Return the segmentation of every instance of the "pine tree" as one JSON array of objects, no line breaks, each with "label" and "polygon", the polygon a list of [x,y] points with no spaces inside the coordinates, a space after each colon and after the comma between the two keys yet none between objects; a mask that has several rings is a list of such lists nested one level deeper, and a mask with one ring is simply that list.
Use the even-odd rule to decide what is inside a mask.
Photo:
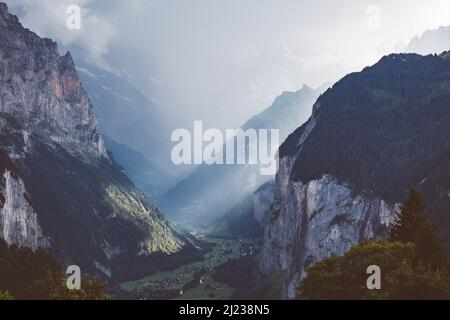
[{"label": "pine tree", "polygon": [[436,228],[425,213],[425,206],[420,193],[415,187],[410,192],[403,205],[400,212],[397,216],[390,233],[390,237],[392,241],[397,241],[405,243],[410,242],[416,245],[419,254],[424,263],[428,264],[431,268],[438,268],[446,266],[447,260],[446,254]]},{"label": "pine tree", "polygon": [[390,233],[390,237],[393,241],[408,242],[414,242],[417,231],[417,227],[420,222],[420,217],[424,215],[425,211],[425,206],[422,199],[420,192],[414,188],[410,192],[396,218]]}]

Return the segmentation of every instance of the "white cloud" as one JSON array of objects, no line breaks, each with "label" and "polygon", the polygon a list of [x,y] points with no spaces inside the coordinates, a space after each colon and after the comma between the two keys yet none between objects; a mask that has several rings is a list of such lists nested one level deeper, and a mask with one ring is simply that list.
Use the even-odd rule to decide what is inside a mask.
[{"label": "white cloud", "polygon": [[[98,65],[106,65],[105,57],[121,74],[125,74],[154,100],[162,104],[171,118],[178,121],[177,126],[188,127],[195,119],[203,120],[208,126],[220,128],[238,126],[270,104],[275,96],[286,90],[298,90],[304,83],[316,87],[327,81],[335,81],[349,72],[358,71],[380,59],[383,55],[404,50],[408,40],[428,29],[450,24],[450,0],[411,1],[407,0],[320,0],[316,1],[296,0],[113,0],[10,0],[11,8],[23,9],[21,19],[25,25],[40,34],[53,38],[66,47],[77,48]],[[84,8],[84,19],[81,31],[70,31],[65,28],[66,6],[73,3],[79,4]]]},{"label": "white cloud", "polygon": [[[69,49],[76,50],[83,55],[84,59],[102,68],[110,68],[105,59],[109,49],[108,47],[110,42],[116,35],[116,31],[112,23],[98,15],[98,12],[94,12],[88,8],[91,0],[47,0],[43,1],[29,0],[14,0],[7,2],[11,12],[18,15],[23,25],[35,32],[40,36],[51,38],[59,43],[60,48],[65,50]],[[81,30],[70,30],[67,26],[67,20],[69,16],[66,9],[71,5],[77,5],[81,7]]]}]

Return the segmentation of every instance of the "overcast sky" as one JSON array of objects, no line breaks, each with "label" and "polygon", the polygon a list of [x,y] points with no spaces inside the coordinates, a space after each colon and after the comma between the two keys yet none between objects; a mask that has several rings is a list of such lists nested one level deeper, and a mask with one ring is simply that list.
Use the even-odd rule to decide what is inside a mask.
[{"label": "overcast sky", "polygon": [[[80,59],[87,60],[102,68],[121,72],[149,95],[177,121],[177,125],[186,127],[196,119],[205,121],[207,126],[222,128],[235,128],[256,113],[269,106],[274,98],[283,91],[300,89],[303,84],[318,86],[327,81],[335,81],[347,73],[360,70],[365,66],[375,63],[382,55],[403,50],[409,39],[427,30],[450,24],[450,0],[411,1],[319,0],[314,1],[290,0],[78,0],[12,0],[7,2],[13,12],[19,15],[25,25],[39,34],[57,40],[61,47],[77,51]],[[66,9],[69,4],[79,4],[83,9],[82,28],[79,32],[66,29]]]}]

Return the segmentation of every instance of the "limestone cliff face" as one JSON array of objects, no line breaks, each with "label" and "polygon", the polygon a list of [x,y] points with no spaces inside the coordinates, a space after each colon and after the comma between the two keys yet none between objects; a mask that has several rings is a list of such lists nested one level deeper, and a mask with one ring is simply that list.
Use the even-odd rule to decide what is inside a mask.
[{"label": "limestone cliff face", "polygon": [[3,175],[0,187],[0,193],[3,195],[0,212],[0,234],[5,241],[9,244],[19,244],[33,249],[34,250],[40,247],[48,247],[49,243],[47,238],[43,236],[41,228],[37,220],[37,216],[30,204],[26,198],[27,191],[25,189],[23,181],[19,178],[14,176],[10,171],[6,170]]},{"label": "limestone cliff face", "polygon": [[65,147],[68,151],[85,156],[107,157],[107,153],[102,140],[90,101],[80,82],[70,52],[63,56],[59,56],[56,43],[49,39],[42,39],[28,29],[23,29],[16,16],[9,14],[6,4],[1,4],[0,11],[0,112],[6,113],[25,125],[25,130],[28,135],[38,134]]},{"label": "limestone cliff face", "polygon": [[292,299],[296,297],[297,289],[301,279],[306,276],[305,269],[331,255],[343,255],[354,245],[365,239],[379,239],[385,235],[388,227],[392,224],[395,212],[394,208],[381,199],[368,199],[360,195],[355,195],[350,188],[339,183],[330,176],[325,176],[320,179],[305,183],[289,182],[289,159],[284,159],[280,165],[280,172],[277,177],[277,186],[275,198],[264,233],[264,244],[260,264],[261,269],[264,274],[280,273],[283,280],[283,297]]},{"label": "limestone cliff face", "polygon": [[273,202],[274,198],[275,181],[273,180],[268,182],[256,190],[252,197],[253,209],[253,216],[255,220],[259,222],[261,226],[265,225],[270,212],[271,206]]}]

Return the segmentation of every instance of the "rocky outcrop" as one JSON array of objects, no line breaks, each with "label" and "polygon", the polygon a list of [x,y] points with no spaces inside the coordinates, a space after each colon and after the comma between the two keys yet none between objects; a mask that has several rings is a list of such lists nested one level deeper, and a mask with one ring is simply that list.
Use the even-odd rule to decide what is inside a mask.
[{"label": "rocky outcrop", "polygon": [[280,172],[277,178],[277,186],[276,197],[272,207],[264,233],[264,244],[260,261],[260,266],[263,274],[282,273],[283,287],[282,297],[292,299],[296,297],[297,289],[301,279],[306,276],[305,269],[332,255],[343,255],[354,245],[365,239],[379,239],[385,235],[394,218],[395,208],[389,205],[381,199],[368,199],[360,195],[354,194],[350,188],[338,182],[329,176],[303,184],[289,181],[289,162],[285,158],[280,167]]},{"label": "rocky outcrop", "polygon": [[12,172],[6,170],[3,175],[0,191],[2,198],[0,213],[0,236],[9,244],[19,244],[33,249],[34,250],[40,247],[48,247],[49,243],[47,238],[43,236],[41,228],[37,220],[37,216],[30,204],[26,198],[27,192],[25,189],[23,181],[19,178],[14,176]]},{"label": "rocky outcrop", "polygon": [[253,216],[255,220],[259,222],[262,227],[265,225],[270,212],[271,206],[273,202],[274,198],[275,181],[273,180],[266,183],[257,189],[253,195],[252,199],[253,207]]},{"label": "rocky outcrop", "polygon": [[59,56],[56,43],[49,39],[42,39],[29,30],[22,27],[16,16],[10,14],[4,4],[0,13],[0,112],[6,113],[25,125],[27,135],[37,134],[64,147],[72,153],[84,156],[108,157],[98,127],[91,103],[78,78],[70,52],[63,56]]}]

